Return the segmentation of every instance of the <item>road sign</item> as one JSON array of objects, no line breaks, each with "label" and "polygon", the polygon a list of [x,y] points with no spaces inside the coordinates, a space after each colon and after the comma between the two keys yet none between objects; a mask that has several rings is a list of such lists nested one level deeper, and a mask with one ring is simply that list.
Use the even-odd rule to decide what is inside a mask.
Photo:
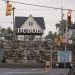
[{"label": "road sign", "polygon": [[57,53],[58,57],[57,55],[58,62],[63,62],[61,63],[68,62],[72,62],[72,51],[58,51],[58,55]]},{"label": "road sign", "polygon": [[50,61],[46,61],[46,65],[50,65]]},{"label": "road sign", "polygon": [[47,73],[50,67],[50,61],[46,61],[46,68],[45,70]]},{"label": "road sign", "polygon": [[69,44],[72,44],[72,40],[69,40]]}]

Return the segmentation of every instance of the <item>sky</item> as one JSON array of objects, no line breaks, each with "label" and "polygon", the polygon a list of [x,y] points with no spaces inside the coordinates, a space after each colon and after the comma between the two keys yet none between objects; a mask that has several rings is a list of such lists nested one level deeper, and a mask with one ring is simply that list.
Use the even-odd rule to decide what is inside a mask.
[{"label": "sky", "polygon": [[[15,8],[15,16],[24,16],[28,17],[31,13],[33,17],[44,17],[44,18],[46,29],[44,34],[47,35],[49,31],[56,32],[57,32],[55,25],[57,22],[58,24],[61,19],[61,10],[57,10],[48,8],[44,8],[35,6],[36,7],[27,5],[13,3],[11,2],[12,6],[16,7]],[[59,8],[63,7],[64,8],[71,9],[75,10],[75,0],[10,0],[10,1],[20,2],[24,3],[24,2],[29,4],[33,4],[37,5],[46,6]],[[12,29],[13,27],[13,23],[12,25],[13,19],[12,21],[13,16],[12,15],[10,16],[5,16],[6,9],[5,11],[6,7],[6,2],[4,0],[0,0],[0,25],[1,27],[5,27],[6,28],[10,26]],[[75,11],[72,11],[72,20],[74,23],[75,19]],[[64,11],[63,10],[64,15],[63,18],[66,19],[67,19],[67,14],[68,10]]]}]

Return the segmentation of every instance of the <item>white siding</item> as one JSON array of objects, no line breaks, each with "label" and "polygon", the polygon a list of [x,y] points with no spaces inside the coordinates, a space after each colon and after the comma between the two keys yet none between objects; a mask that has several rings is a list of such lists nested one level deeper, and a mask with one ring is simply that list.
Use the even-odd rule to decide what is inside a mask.
[{"label": "white siding", "polygon": [[[68,29],[68,36],[67,37],[68,39],[72,37],[70,36],[74,36],[75,38],[75,29]],[[66,33],[64,35],[66,38]]]},{"label": "white siding", "polygon": [[71,38],[71,36],[75,37],[75,29],[69,29],[69,38]]},{"label": "white siding", "polygon": [[17,38],[18,36],[18,40],[24,40],[24,36],[22,35],[18,35]]},{"label": "white siding", "polygon": [[[32,33],[30,32],[34,33],[44,33],[44,28],[43,30],[40,26],[31,15],[29,17],[19,29],[18,27],[18,32],[23,32],[25,33],[25,30],[29,31],[26,33]],[[27,41],[29,39],[25,37],[30,37],[28,36],[30,35],[24,35],[26,36],[22,35],[18,35],[17,34],[18,40],[25,40],[25,38],[26,38]],[[40,36],[36,35],[35,36],[34,40],[39,40],[40,38]],[[32,25],[29,24],[29,22],[32,22]],[[19,31],[19,30],[20,30],[21,31]],[[39,32],[38,31],[39,29]],[[37,31],[38,32],[36,32],[36,31]],[[41,36],[41,38],[42,38],[42,37]]]},{"label": "white siding", "polygon": [[[21,27],[20,29],[28,29],[28,32],[30,30],[31,31],[32,29],[32,33],[35,28],[35,32],[37,30],[38,32],[38,30],[42,32],[43,30],[35,20],[31,15],[24,23]],[[29,22],[33,22],[33,25],[29,25]]]}]

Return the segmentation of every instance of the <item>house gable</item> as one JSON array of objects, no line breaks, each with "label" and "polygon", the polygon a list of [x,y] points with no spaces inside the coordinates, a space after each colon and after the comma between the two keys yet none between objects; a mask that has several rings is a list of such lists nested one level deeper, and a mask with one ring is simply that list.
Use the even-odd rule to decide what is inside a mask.
[{"label": "house gable", "polygon": [[[16,28],[20,28],[25,22],[28,18],[29,17],[15,17],[15,26]],[[32,17],[38,24],[42,29],[46,29],[45,28],[44,18],[42,17]]]},{"label": "house gable", "polygon": [[41,31],[42,28],[40,26],[32,16],[30,15],[22,25],[20,28],[23,29],[38,29],[36,30],[40,29]]}]

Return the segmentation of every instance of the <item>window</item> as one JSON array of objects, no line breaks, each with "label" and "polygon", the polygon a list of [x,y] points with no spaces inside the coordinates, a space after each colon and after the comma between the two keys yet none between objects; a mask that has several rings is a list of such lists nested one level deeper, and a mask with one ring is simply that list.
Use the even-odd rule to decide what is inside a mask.
[{"label": "window", "polygon": [[36,32],[37,34],[37,30],[36,28]]},{"label": "window", "polygon": [[35,29],[33,29],[33,34],[35,31]]},{"label": "window", "polygon": [[25,28],[24,31],[25,32],[26,32]]},{"label": "window", "polygon": [[28,30],[26,28],[26,33],[28,33]]},{"label": "window", "polygon": [[31,21],[29,21],[29,26],[33,26],[33,22]]},{"label": "window", "polygon": [[75,32],[72,32],[72,37],[75,37]]},{"label": "window", "polygon": [[31,28],[31,32],[32,34],[32,30]]},{"label": "window", "polygon": [[31,20],[31,26],[33,26],[33,22]]},{"label": "window", "polygon": [[29,28],[29,32],[30,34],[30,30]]},{"label": "window", "polygon": [[26,29],[24,29],[24,33],[28,33],[28,30]]},{"label": "window", "polygon": [[18,32],[18,28],[17,29],[16,27],[15,32]]},{"label": "window", "polygon": [[23,32],[23,29],[21,29],[21,32]]}]

